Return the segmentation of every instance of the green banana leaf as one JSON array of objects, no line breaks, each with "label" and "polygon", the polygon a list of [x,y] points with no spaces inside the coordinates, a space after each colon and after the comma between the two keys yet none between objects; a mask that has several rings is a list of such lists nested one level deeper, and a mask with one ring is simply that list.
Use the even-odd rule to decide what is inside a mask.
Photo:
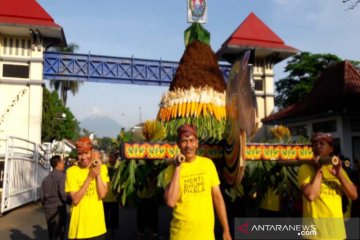
[{"label": "green banana leaf", "polygon": [[191,26],[184,31],[184,36],[185,46],[186,46],[192,42],[193,40],[197,40],[210,46],[210,34],[200,23],[194,22]]},{"label": "green banana leaf", "polygon": [[177,130],[181,125],[186,124],[194,124],[197,128],[197,132],[199,140],[199,143],[207,143],[209,144],[218,143],[224,139],[224,136],[226,124],[226,120],[218,121],[214,117],[208,116],[207,117],[199,116],[200,117],[177,118],[164,123],[164,125],[167,131],[167,141],[177,141]]}]

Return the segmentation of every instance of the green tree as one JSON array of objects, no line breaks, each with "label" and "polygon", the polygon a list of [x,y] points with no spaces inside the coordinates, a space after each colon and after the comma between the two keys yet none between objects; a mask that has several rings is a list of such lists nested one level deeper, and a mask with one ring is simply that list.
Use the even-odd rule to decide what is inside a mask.
[{"label": "green tree", "polygon": [[100,150],[104,150],[106,152],[110,152],[113,146],[113,140],[109,137],[105,137],[101,138],[98,138],[98,147]]},{"label": "green tree", "polygon": [[89,136],[92,132],[89,130],[85,128],[82,128],[80,132],[80,137],[85,136]]},{"label": "green tree", "polygon": [[69,109],[63,105],[56,91],[50,92],[48,89],[44,88],[43,93],[43,101],[42,124],[42,130],[41,130],[43,142],[50,142],[55,139],[60,140],[64,138],[74,140],[78,138],[80,130],[79,124],[74,116]]},{"label": "green tree", "polygon": [[[50,87],[54,87],[56,91],[60,91],[61,100],[65,107],[67,102],[68,91],[70,91],[74,97],[79,90],[79,86],[83,83],[78,81],[58,80],[50,80]],[[49,51],[53,51],[71,53],[75,52],[79,47],[77,44],[71,43],[66,47],[53,47],[49,49]]]},{"label": "green tree", "polygon": [[301,102],[304,98],[311,90],[314,83],[324,69],[326,69],[330,65],[342,61],[338,56],[331,54],[312,54],[308,52],[302,52],[302,53],[295,55],[288,63],[285,69],[289,76],[279,80],[275,84],[275,88],[277,94],[275,98],[275,105],[280,108],[283,108],[298,102]]}]

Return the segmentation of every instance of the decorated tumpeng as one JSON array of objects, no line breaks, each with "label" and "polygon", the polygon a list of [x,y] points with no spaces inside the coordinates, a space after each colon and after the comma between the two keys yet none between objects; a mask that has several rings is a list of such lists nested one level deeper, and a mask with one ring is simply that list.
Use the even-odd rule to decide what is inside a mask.
[{"label": "decorated tumpeng", "polygon": [[[217,143],[223,140],[226,120],[225,97],[226,84],[217,62],[216,56],[207,43],[202,42],[198,39],[194,39],[191,43],[188,44],[180,62],[178,69],[168,91],[163,96],[161,100],[159,113],[157,119],[165,125],[170,140],[175,139],[177,128],[186,123],[193,124],[197,126],[200,143]],[[197,28],[198,31],[205,31],[201,28]]]},{"label": "decorated tumpeng", "polygon": [[225,166],[223,172],[224,179],[231,186],[238,186],[241,182],[245,170],[246,160],[310,160],[312,156],[311,149],[308,153],[309,146],[303,145],[288,145],[251,144],[247,146],[247,140],[257,132],[258,119],[256,98],[251,83],[251,51],[244,51],[233,61],[230,76],[226,83],[219,67],[217,58],[209,45],[210,41],[210,34],[198,23],[193,23],[185,32],[185,41],[186,47],[173,80],[168,90],[161,98],[159,111],[157,117],[157,123],[165,127],[166,135],[161,143],[142,142],[132,143],[127,142],[122,145],[123,159],[142,159],[155,160],[172,158],[180,152],[175,143],[178,127],[186,123],[195,125],[197,127],[199,142],[198,154],[212,159],[221,166]]},{"label": "decorated tumpeng", "polygon": [[[242,198],[246,195],[257,196],[259,202],[268,189],[275,189],[281,196],[284,192],[287,196],[296,192],[296,172],[291,164],[313,160],[313,154],[309,145],[293,144],[293,141],[280,141],[269,143],[249,144],[248,140],[257,132],[258,118],[256,98],[252,86],[252,69],[251,62],[253,51],[241,50],[232,60],[232,68],[229,78],[225,81],[219,67],[217,59],[210,46],[210,34],[197,22],[191,25],[185,32],[185,50],[176,73],[168,91],[162,96],[156,121],[145,125],[146,142],[123,142],[122,147],[123,159],[134,160],[137,161],[123,161],[123,168],[119,171],[116,191],[122,194],[123,204],[130,193],[136,191],[132,186],[136,185],[135,180],[148,178],[135,176],[140,173],[139,168],[153,163],[159,166],[156,174],[161,180],[161,174],[157,175],[165,167],[160,160],[170,159],[181,152],[175,143],[178,127],[184,124],[192,124],[196,126],[199,140],[199,146],[197,154],[212,159],[218,168],[219,174],[229,187],[227,193],[232,198]],[[161,134],[163,138],[154,138],[156,132],[163,131],[164,127],[166,134]]]}]

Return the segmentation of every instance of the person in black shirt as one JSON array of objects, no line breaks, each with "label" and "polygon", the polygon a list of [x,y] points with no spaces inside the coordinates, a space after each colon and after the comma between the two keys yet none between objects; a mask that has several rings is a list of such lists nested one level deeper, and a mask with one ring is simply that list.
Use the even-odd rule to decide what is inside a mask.
[{"label": "person in black shirt", "polygon": [[66,205],[67,197],[65,193],[65,176],[66,176],[64,172],[65,162],[59,155],[55,155],[50,159],[50,163],[53,171],[48,174],[43,181],[40,192],[40,200],[44,209],[46,220],[47,222],[49,239],[52,240],[64,239],[65,235],[66,216],[67,214],[66,209]]},{"label": "person in black shirt", "polygon": [[119,156],[118,151],[114,150],[110,152],[109,159],[108,163],[106,165],[108,169],[108,173],[110,180],[110,185],[109,190],[103,201],[104,210],[106,227],[108,232],[107,235],[107,239],[115,239],[115,232],[119,227],[119,204],[111,189],[111,181],[113,178],[118,166],[117,161]]}]

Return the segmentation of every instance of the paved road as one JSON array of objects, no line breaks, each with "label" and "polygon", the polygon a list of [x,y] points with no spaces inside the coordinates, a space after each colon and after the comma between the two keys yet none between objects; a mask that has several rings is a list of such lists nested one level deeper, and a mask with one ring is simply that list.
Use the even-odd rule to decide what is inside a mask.
[{"label": "paved road", "polygon": [[[41,206],[39,202],[34,202],[10,211],[0,218],[0,240],[29,240],[33,239],[46,240],[48,239],[46,221]],[[137,239],[136,218],[136,208],[122,208],[120,211],[120,225],[115,239],[128,240],[132,240]],[[171,211],[169,208],[161,206],[159,209],[159,226],[158,228],[159,236],[158,240],[163,240],[168,239],[168,235],[169,223],[171,219]]]},{"label": "paved road", "polygon": [[31,203],[4,214],[0,219],[0,238],[5,240],[10,239],[28,240],[31,239],[47,239],[47,230],[46,221],[40,205],[39,203]]}]

